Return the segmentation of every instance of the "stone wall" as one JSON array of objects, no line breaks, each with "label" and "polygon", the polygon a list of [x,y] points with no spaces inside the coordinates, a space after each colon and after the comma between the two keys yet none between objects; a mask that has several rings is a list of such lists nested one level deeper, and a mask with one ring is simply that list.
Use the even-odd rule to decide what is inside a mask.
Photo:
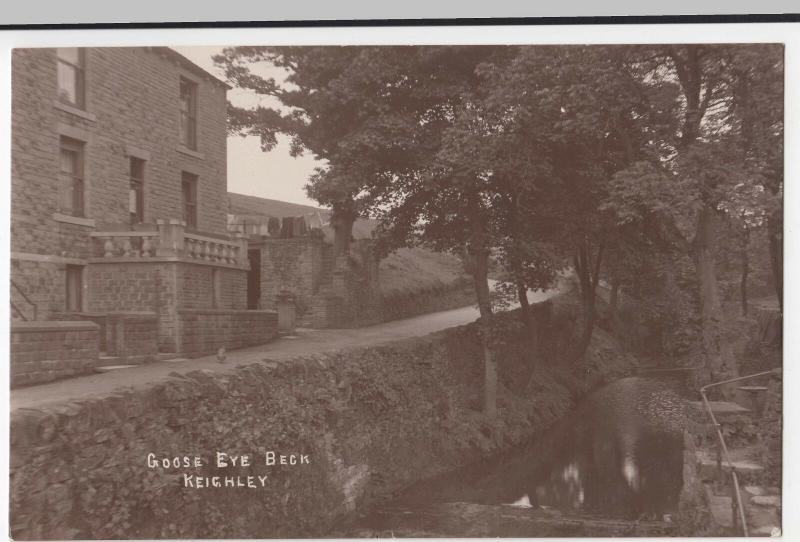
[{"label": "stone wall", "polygon": [[[268,359],[245,366],[209,371],[183,371],[139,388],[15,411],[11,415],[11,535],[14,539],[83,538],[242,538],[309,537],[325,535],[340,518],[413,482],[453,469],[514,445],[543,430],[569,410],[582,391],[608,377],[608,373],[591,371],[591,380],[579,380],[569,371],[556,377],[540,367],[529,382],[531,358],[527,332],[517,328],[514,315],[499,319],[507,345],[500,353],[499,419],[492,423],[480,412],[483,372],[474,324],[412,340],[277,362]],[[200,457],[201,467],[147,467],[150,452],[160,459],[181,456]],[[219,468],[213,464],[217,452],[250,456],[251,466]],[[267,452],[295,456],[295,464],[266,465]],[[238,477],[246,487],[224,487],[225,477]],[[620,367],[623,356],[615,356],[603,367]],[[552,321],[562,318],[557,306],[551,313]]]},{"label": "stone wall", "polygon": [[195,309],[180,309],[178,313],[180,332],[180,343],[178,351],[185,355],[195,357],[215,353],[222,346],[229,350],[267,343],[278,335],[277,315],[276,311],[254,310]]},{"label": "stone wall", "polygon": [[[116,263],[94,263],[88,267],[88,305],[91,312],[150,311],[158,315],[158,349],[165,352],[180,352],[181,342],[178,312],[185,309],[208,310],[241,311],[246,308],[246,270],[186,262],[134,262]],[[225,347],[231,349],[246,341],[236,339]],[[249,331],[249,321],[245,318],[244,324]]]},{"label": "stone wall", "polygon": [[294,295],[297,308],[298,325],[316,328],[348,328],[365,326],[426,313],[466,306],[475,303],[471,283],[459,281],[435,288],[425,289],[402,295],[382,296],[380,288],[379,261],[374,253],[371,240],[362,239],[352,243],[350,255],[334,258],[331,245],[314,235],[287,239],[265,239],[249,242],[249,248],[261,250],[261,271],[260,275],[261,295],[261,308],[274,309],[276,296],[283,288]]},{"label": "stone wall", "polygon": [[[36,306],[36,319],[49,319],[54,312],[63,311],[66,305],[65,272],[65,265],[46,261],[27,261],[17,260],[12,258],[10,264],[10,278]],[[26,320],[34,320],[34,313],[33,308],[12,284],[10,288],[10,300],[21,310]],[[15,315],[12,308],[11,318],[22,319],[19,315]]]},{"label": "stone wall", "polygon": [[106,342],[108,355],[120,357],[123,363],[141,363],[154,361],[158,352],[158,320],[156,314],[151,312],[141,312],[139,313],[113,313],[108,315],[106,321]]},{"label": "stone wall", "polygon": [[383,321],[389,321],[434,312],[458,308],[477,304],[473,286],[470,280],[458,281],[439,287],[402,295],[384,296],[381,303]]},{"label": "stone wall", "polygon": [[158,319],[156,313],[145,311],[128,311],[126,312],[94,312],[62,313],[54,314],[53,318],[58,320],[94,322],[98,327],[98,348],[100,353],[106,356],[117,357],[121,358],[119,363],[143,363],[152,361],[156,358],[158,351]]},{"label": "stone wall", "polygon": [[180,296],[180,306],[184,308],[198,308],[241,309],[246,308],[246,273],[240,270],[198,265],[181,265],[182,281]]},{"label": "stone wall", "polygon": [[320,287],[331,271],[331,247],[314,235],[287,239],[265,239],[259,242],[251,242],[248,248],[257,248],[261,250],[261,272],[260,276],[261,298],[261,308],[274,310],[276,297],[281,289],[286,289],[295,295],[298,320],[301,325],[311,325],[312,309]]},{"label": "stone wall", "polygon": [[136,311],[150,311],[159,313],[160,307],[176,302],[177,297],[174,284],[170,275],[171,267],[175,264],[143,262],[126,262],[122,263],[111,263],[93,264],[87,268],[87,295],[88,311],[93,312]]},{"label": "stone wall", "polygon": [[91,373],[98,362],[98,326],[92,322],[72,321],[54,321],[52,322],[12,322],[10,332],[10,346],[11,386],[15,387],[46,382],[70,376]]}]

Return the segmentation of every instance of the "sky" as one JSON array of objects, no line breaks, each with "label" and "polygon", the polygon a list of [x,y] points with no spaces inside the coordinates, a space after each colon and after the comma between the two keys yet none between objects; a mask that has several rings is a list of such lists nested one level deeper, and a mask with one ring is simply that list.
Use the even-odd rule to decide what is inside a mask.
[{"label": "sky", "polygon": [[[301,204],[320,206],[315,201],[308,198],[303,188],[309,176],[318,163],[312,156],[306,155],[294,159],[289,152],[289,140],[285,137],[279,137],[279,144],[269,152],[262,152],[258,137],[229,136],[227,142],[227,177],[228,191]],[[214,65],[212,56],[222,51],[222,46],[176,46],[172,48],[198,65],[224,81],[223,71]],[[273,103],[270,98],[260,97],[241,89],[228,90],[228,99],[235,105],[242,107],[251,107],[257,104],[279,106],[276,99]],[[284,73],[281,69],[268,66],[260,66],[255,72],[261,75],[272,76],[281,81]]]}]

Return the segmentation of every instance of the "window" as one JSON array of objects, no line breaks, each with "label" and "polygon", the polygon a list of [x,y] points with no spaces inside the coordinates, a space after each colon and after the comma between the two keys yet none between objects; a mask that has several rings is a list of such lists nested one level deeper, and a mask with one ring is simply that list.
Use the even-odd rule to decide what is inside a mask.
[{"label": "window", "polygon": [[180,140],[182,145],[189,149],[193,150],[197,150],[196,123],[197,101],[197,84],[182,77],[180,79]]},{"label": "window", "polygon": [[85,53],[83,49],[79,48],[57,48],[57,55],[58,62],[57,69],[58,97],[60,101],[74,106],[81,109],[85,108]]},{"label": "window", "polygon": [[130,184],[129,207],[131,224],[136,224],[144,222],[144,171],[145,161],[139,158],[130,157]]},{"label": "window", "polygon": [[66,310],[73,312],[82,310],[82,279],[83,267],[76,265],[66,265]]},{"label": "window", "polygon": [[182,193],[183,215],[183,219],[186,223],[188,228],[197,229],[197,176],[186,172],[182,172]]},{"label": "window", "polygon": [[84,144],[77,140],[62,136],[60,140],[60,164],[61,210],[66,214],[80,217],[84,217]]}]

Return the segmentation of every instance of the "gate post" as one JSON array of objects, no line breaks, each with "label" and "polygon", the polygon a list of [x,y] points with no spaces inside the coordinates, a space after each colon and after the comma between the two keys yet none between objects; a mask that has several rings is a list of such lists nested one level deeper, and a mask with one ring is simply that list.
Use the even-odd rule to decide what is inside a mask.
[{"label": "gate post", "polygon": [[286,289],[281,289],[276,298],[276,303],[278,315],[278,329],[281,334],[289,335],[293,335],[295,331],[296,321],[296,312],[295,295]]}]

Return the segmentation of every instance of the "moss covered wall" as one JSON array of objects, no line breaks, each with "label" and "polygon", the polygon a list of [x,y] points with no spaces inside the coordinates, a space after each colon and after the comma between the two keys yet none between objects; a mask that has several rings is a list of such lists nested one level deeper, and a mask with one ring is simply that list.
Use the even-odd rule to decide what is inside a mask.
[{"label": "moss covered wall", "polygon": [[[267,360],[223,372],[196,371],[170,377],[143,388],[32,409],[18,409],[11,413],[11,535],[16,539],[89,538],[230,538],[319,536],[329,531],[337,519],[359,507],[423,478],[461,466],[526,439],[566,413],[589,383],[568,374],[541,372],[529,386],[518,385],[529,361],[523,335],[510,316],[505,327],[501,371],[500,418],[493,430],[480,411],[482,370],[474,325],[457,328],[418,339],[279,362]],[[147,459],[151,452],[158,458],[199,457],[202,467],[148,468]],[[249,456],[250,466],[217,468],[213,463],[216,452]],[[265,465],[266,453],[295,454],[295,465]],[[237,478],[246,487],[214,487],[213,476]],[[199,476],[211,487],[186,487],[184,475]]]}]

